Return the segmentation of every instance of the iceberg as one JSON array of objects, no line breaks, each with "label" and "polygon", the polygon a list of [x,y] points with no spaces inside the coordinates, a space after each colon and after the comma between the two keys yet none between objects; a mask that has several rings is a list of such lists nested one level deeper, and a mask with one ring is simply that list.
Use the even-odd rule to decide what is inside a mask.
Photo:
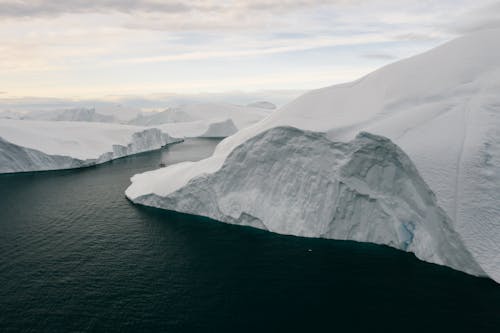
[{"label": "iceberg", "polygon": [[[116,123],[126,123],[139,116],[141,110],[121,105],[107,102],[91,101],[85,102],[91,104],[98,105],[92,108],[84,107],[66,107],[67,104],[72,105],[71,101],[53,101],[52,105],[49,101],[46,105],[37,103],[36,99],[33,101],[26,99],[25,104],[14,105],[12,110],[9,110],[0,112],[0,119],[16,119],[36,121],[70,121],[93,122]],[[83,104],[83,101],[76,104]]]},{"label": "iceberg", "polygon": [[29,120],[57,121],[66,121],[89,122],[119,123],[119,122],[114,116],[101,114],[96,112],[95,109],[77,108],[72,109],[49,111],[34,111],[24,115],[20,115],[18,119]]},{"label": "iceberg", "polygon": [[[420,259],[448,266],[478,275],[484,274],[451,226],[451,221],[437,203],[433,193],[422,179],[406,154],[388,139],[362,132],[353,140],[347,143],[332,142],[323,133],[309,132],[287,127],[276,127],[257,135],[232,151],[218,172],[200,176],[190,181],[187,185],[165,197],[157,194],[136,195],[133,188],[128,189],[126,194],[135,197],[134,201],[145,205],[205,216],[228,223],[251,226],[283,234],[364,241],[388,245],[399,249],[413,252]],[[161,174],[157,178],[153,173],[134,176],[133,182],[139,184],[155,179],[162,181]]]},{"label": "iceberg", "polygon": [[168,123],[173,123],[192,122],[196,120],[191,116],[187,113],[182,110],[175,109],[165,110],[166,111],[155,112],[141,113],[135,118],[129,121],[128,124],[132,125],[145,126],[153,126]]},{"label": "iceberg", "polygon": [[254,102],[247,105],[247,107],[254,107],[264,109],[272,110],[276,109],[276,105],[270,102],[266,101],[256,101],[258,102]]},{"label": "iceberg", "polygon": [[144,126],[155,126],[170,123],[181,123],[203,121],[206,123],[212,123],[215,121],[230,119],[238,130],[258,122],[269,115],[272,110],[255,106],[242,106],[225,103],[194,103],[183,105],[165,110],[161,112],[151,112],[148,114],[143,114],[130,121],[128,124]]},{"label": "iceberg", "polygon": [[[500,161],[500,30],[494,29],[477,32],[454,40],[423,54],[388,65],[356,81],[309,92],[277,110],[261,121],[222,141],[211,157],[194,163],[188,162],[134,176],[125,196],[136,203],[213,217],[227,222],[251,225],[282,233],[375,242],[389,245],[415,253],[420,259],[442,264],[476,275],[486,275],[500,282]],[[301,139],[321,132],[321,143],[309,144],[302,148],[284,134],[276,144],[272,130],[281,127],[298,129]],[[342,155],[363,141],[383,140],[388,139],[395,145],[353,158]],[[392,149],[393,158],[386,162],[395,165],[408,158],[416,168],[400,163],[399,167],[381,168],[374,160],[387,157],[386,152]],[[335,188],[349,172],[343,165],[351,164],[357,161],[360,174],[352,173],[344,189]],[[308,160],[319,153],[331,164],[327,173]],[[255,152],[265,153],[266,159],[256,159]],[[305,177],[310,182],[300,182],[297,177]],[[254,144],[262,146],[263,150],[255,150]],[[328,224],[333,218],[340,223]],[[195,191],[194,184],[203,186]],[[339,210],[334,214],[327,209]],[[388,219],[384,225],[382,215]],[[373,226],[366,219],[374,220]]]},{"label": "iceberg", "polygon": [[238,131],[238,129],[231,119],[219,120],[212,119],[208,121],[204,120],[188,122],[169,123],[153,126],[175,137],[186,138],[204,137],[217,138],[224,138],[234,134]]},{"label": "iceberg", "polygon": [[6,173],[64,169],[95,165],[133,154],[159,149],[167,144],[182,141],[174,138],[156,128],[145,129],[141,127],[127,126],[114,124],[41,121],[15,120],[1,119],[0,124],[0,173]]}]

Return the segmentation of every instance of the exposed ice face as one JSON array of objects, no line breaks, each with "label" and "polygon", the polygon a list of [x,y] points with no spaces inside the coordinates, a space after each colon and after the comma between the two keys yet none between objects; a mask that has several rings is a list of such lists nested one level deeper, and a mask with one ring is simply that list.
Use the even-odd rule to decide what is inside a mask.
[{"label": "exposed ice face", "polygon": [[[437,204],[442,207],[472,254],[490,277],[500,282],[500,190],[500,116],[500,34],[498,30],[484,31],[460,38],[421,55],[404,60],[380,69],[356,81],[312,91],[279,109],[258,123],[242,130],[221,142],[217,147],[212,157],[195,163],[184,163],[136,177],[133,184],[127,193],[132,199],[149,194],[166,197],[173,192],[180,191],[194,179],[203,175],[219,172],[231,152],[248,140],[274,127],[287,126],[326,133],[330,140],[338,142],[348,142],[364,131],[387,137],[404,150],[416,166],[421,176],[437,196]],[[290,207],[276,209],[274,217],[285,214]],[[183,209],[171,204],[171,209],[179,210]],[[289,182],[294,180],[282,178],[281,182]],[[221,176],[220,183],[226,182]],[[258,202],[255,209],[260,210]]]},{"label": "exposed ice face", "polygon": [[[437,204],[435,196],[419,175],[413,164],[404,152],[387,139],[362,132],[353,141],[346,143],[332,142],[324,134],[287,127],[277,127],[260,134],[233,150],[219,171],[194,178],[184,187],[163,197],[152,194],[132,198],[134,202],[187,213],[206,216],[229,223],[252,226],[283,234],[374,242],[415,253],[420,259],[448,266],[478,275],[483,273],[450,225],[451,221]],[[155,177],[149,173],[133,177],[133,185],[126,193],[133,192],[134,185],[141,186],[141,177]]]},{"label": "exposed ice face", "polygon": [[156,128],[148,129],[139,132],[133,133],[130,143],[125,146],[121,145],[113,145],[113,151],[101,155],[96,162],[98,164],[114,159],[143,152],[159,149],[167,144],[181,141],[180,139],[172,138],[167,134]]}]

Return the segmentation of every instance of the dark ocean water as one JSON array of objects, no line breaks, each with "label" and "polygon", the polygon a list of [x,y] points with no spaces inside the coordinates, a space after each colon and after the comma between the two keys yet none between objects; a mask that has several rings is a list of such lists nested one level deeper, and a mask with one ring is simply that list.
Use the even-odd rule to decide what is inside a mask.
[{"label": "dark ocean water", "polygon": [[457,332],[500,332],[500,286],[488,279],[474,277],[443,267],[422,262],[410,254],[371,244],[281,236],[254,229],[223,224],[203,218],[135,206],[126,200],[123,194],[132,174],[156,168],[162,160],[167,164],[185,160],[195,160],[210,154],[217,140],[188,140],[165,150],[137,155],[88,169],[0,176],[0,332],[57,332],[130,331],[145,332],[270,332],[293,331],[313,332],[392,331]]}]

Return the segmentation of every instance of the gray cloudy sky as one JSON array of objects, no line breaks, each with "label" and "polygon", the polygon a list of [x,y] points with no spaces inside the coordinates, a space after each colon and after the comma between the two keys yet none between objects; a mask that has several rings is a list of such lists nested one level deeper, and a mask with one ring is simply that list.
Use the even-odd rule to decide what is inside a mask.
[{"label": "gray cloudy sky", "polygon": [[202,0],[197,1],[121,0],[88,1],[80,0],[32,0],[28,1],[0,0],[0,89],[3,97],[97,97],[113,94],[192,93],[237,90],[286,89],[310,89],[354,79],[385,64],[426,50],[457,36],[486,28],[500,27],[500,2],[487,0],[413,0],[333,0],[286,0],[276,1],[260,0],[224,1]]}]

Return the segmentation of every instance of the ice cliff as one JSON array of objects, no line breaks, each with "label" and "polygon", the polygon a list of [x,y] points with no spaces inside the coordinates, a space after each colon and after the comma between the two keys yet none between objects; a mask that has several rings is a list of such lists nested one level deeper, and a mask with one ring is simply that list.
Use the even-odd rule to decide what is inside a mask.
[{"label": "ice cliff", "polygon": [[[356,81],[312,91],[279,109],[258,123],[242,130],[219,144],[212,157],[195,163],[184,163],[134,177],[133,182],[126,194],[133,201],[184,212],[196,210],[198,214],[225,220],[225,216],[274,231],[311,236],[348,238],[400,245],[402,239],[392,235],[386,225],[361,223],[373,206],[361,200],[347,200],[353,188],[360,194],[367,183],[366,190],[379,189],[377,197],[387,191],[388,201],[377,200],[374,209],[373,220],[383,221],[377,214],[388,213],[387,219],[408,226],[408,234],[414,235],[418,224],[413,218],[422,207],[434,207],[435,216],[443,216],[447,223],[438,223],[439,218],[429,218],[428,225],[429,244],[419,236],[412,238],[412,246],[406,248],[425,260],[442,263],[475,274],[480,272],[464,262],[459,263],[452,255],[463,250],[438,250],[451,238],[441,238],[446,232],[437,231],[441,227],[449,229],[460,248],[465,248],[488,276],[500,282],[500,130],[500,29],[481,31],[452,41],[423,54],[388,65]],[[329,181],[316,186],[314,178],[318,171],[316,165],[308,162],[312,154],[318,150],[329,156],[324,149],[327,145],[308,145],[308,150],[284,140],[278,145],[265,145],[270,151],[264,155],[271,161],[260,160],[262,167],[250,162],[257,157],[245,153],[255,138],[271,129],[282,126],[293,127],[306,131],[320,132],[335,145],[347,144],[355,147],[361,131],[387,137],[403,150],[413,162],[421,177],[419,188],[427,184],[436,196],[435,202],[421,192],[412,200],[427,202],[431,206],[410,204],[411,190],[399,200],[390,187],[399,188],[398,182],[407,177],[394,178],[391,171],[372,171],[379,183],[368,182],[362,175],[350,178],[360,186],[349,183],[341,196],[342,200],[331,205],[340,211],[335,220],[351,220],[354,224],[368,229],[348,233],[340,228],[324,234],[323,225],[334,216],[320,205],[324,202],[315,192],[330,195]],[[197,183],[216,189],[209,201],[198,201],[199,194],[192,186]],[[241,183],[229,174],[237,169],[232,164],[252,175],[252,182]],[[331,157],[324,157],[331,162],[332,174],[345,175],[346,169]],[[288,171],[286,163],[276,162],[275,156],[290,162],[288,155],[281,152],[293,153],[296,159],[291,165],[296,171]],[[316,192],[309,191],[307,186],[300,187],[296,177],[308,178]],[[228,210],[230,201],[246,203],[239,218],[238,209]],[[404,209],[412,218],[404,222],[398,215]],[[267,191],[278,191],[282,197],[271,200]],[[366,153],[367,163],[378,158],[376,150],[372,155]],[[408,168],[397,172],[414,180]],[[274,220],[284,223],[288,225],[274,230]],[[429,253],[423,254],[419,241],[427,244]],[[300,196],[304,202],[295,209],[295,199]],[[384,241],[377,234],[380,228],[380,233],[389,233]],[[352,160],[337,154],[345,164]],[[240,185],[237,190],[232,190],[232,181]],[[385,176],[395,182],[384,183]],[[276,208],[269,209],[271,202]]]},{"label": "ice cliff", "polygon": [[[362,133],[348,143],[332,142],[322,133],[304,131],[287,127],[277,127],[260,134],[234,149],[217,172],[198,176],[180,189],[164,196],[151,194],[135,197],[134,202],[161,208],[180,210],[187,213],[207,216],[217,220],[234,224],[247,225],[283,234],[364,241],[387,245],[414,253],[422,260],[442,264],[474,274],[481,275],[482,271],[463,244],[458,234],[453,230],[450,219],[438,205],[433,193],[422,179],[413,164],[403,151],[387,139],[366,133]],[[154,172],[135,176],[133,180],[134,184],[156,179]],[[127,195],[134,197],[134,185],[127,190]]]}]

